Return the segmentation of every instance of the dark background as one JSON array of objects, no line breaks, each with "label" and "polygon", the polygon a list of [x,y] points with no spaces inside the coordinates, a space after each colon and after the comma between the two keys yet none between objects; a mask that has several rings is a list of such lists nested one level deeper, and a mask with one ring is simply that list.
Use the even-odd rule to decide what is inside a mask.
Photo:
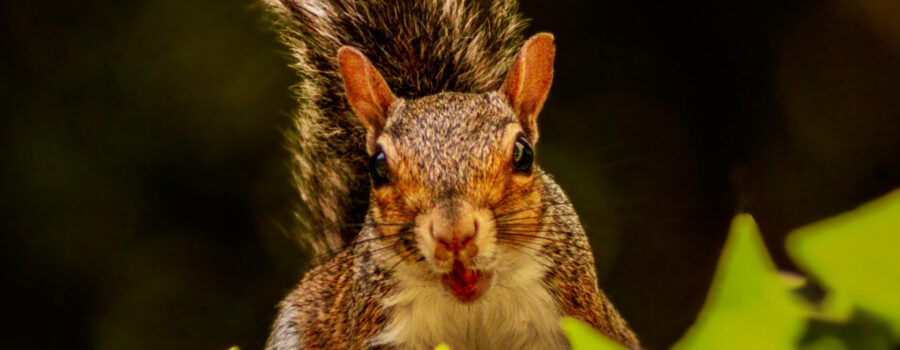
[{"label": "dark background", "polygon": [[[172,0],[124,1],[87,0],[72,3],[3,1],[0,17],[0,101],[4,109],[0,138],[2,169],[0,188],[4,328],[0,349],[221,349],[234,344],[249,350],[262,347],[279,299],[300,279],[308,258],[285,236],[294,195],[289,184],[282,131],[290,125],[287,113],[294,105],[287,88],[296,80],[282,47],[253,1]],[[558,44],[556,81],[541,117],[540,161],[569,193],[591,236],[602,285],[648,347],[661,349],[678,339],[702,303],[731,216],[739,211],[753,212],[780,268],[793,269],[781,246],[784,235],[793,228],[854,207],[900,186],[900,2],[873,0],[793,1],[697,1],[608,0],[588,1],[524,1],[520,9],[533,20],[528,32],[553,31]]]}]

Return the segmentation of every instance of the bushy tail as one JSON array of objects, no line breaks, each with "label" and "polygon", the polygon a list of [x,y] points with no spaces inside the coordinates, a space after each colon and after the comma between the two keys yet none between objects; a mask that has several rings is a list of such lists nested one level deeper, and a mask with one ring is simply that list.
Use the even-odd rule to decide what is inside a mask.
[{"label": "bushy tail", "polygon": [[294,88],[300,106],[294,115],[294,127],[289,134],[289,148],[292,153],[293,178],[302,203],[295,212],[300,227],[296,231],[300,240],[318,254],[339,249],[357,234],[367,210],[370,184],[366,174],[365,132],[344,100],[343,83],[338,73],[337,50],[344,45],[352,46],[363,52],[383,75],[396,96],[414,98],[445,91],[484,92],[499,88],[521,43],[525,20],[518,14],[516,0],[480,1],[452,0],[262,0],[276,16],[282,40],[289,47],[300,82]]}]

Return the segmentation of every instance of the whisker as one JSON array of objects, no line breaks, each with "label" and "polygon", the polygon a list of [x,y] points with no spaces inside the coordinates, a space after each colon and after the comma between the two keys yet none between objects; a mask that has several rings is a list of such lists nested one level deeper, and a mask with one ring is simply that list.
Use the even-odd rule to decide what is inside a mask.
[{"label": "whisker", "polygon": [[[502,234],[498,232],[498,237],[522,237],[527,238],[542,239],[546,241],[555,242],[561,242],[561,240],[552,237],[533,235],[522,233],[514,232],[516,233],[510,232],[503,232]],[[546,232],[544,231],[534,231],[537,232]],[[559,233],[564,233],[563,231]]]},{"label": "whisker", "polygon": [[355,240],[335,250],[329,252],[320,256],[315,259],[317,265],[327,262],[343,252],[354,249],[358,246],[377,241],[391,239],[399,239],[408,236],[414,235],[414,232],[408,229],[402,229],[396,233],[384,235],[378,235],[374,237],[363,239],[358,238]]},{"label": "whisker", "polygon": [[494,225],[497,231],[506,230],[548,230],[554,230],[567,229],[571,226],[555,223],[509,223],[505,224]]},{"label": "whisker", "polygon": [[505,246],[509,248],[519,252],[524,255],[527,256],[541,266],[548,269],[552,269],[555,267],[550,264],[539,260],[535,257],[533,253],[529,253],[519,249],[520,248],[526,249],[530,249],[540,254],[542,250],[542,247],[526,246],[518,243],[520,242],[508,241]]},{"label": "whisker", "polygon": [[573,213],[567,213],[565,214],[555,214],[543,215],[524,217],[518,217],[506,219],[498,220],[495,219],[495,222],[500,223],[504,223],[520,221],[536,219],[547,218],[554,218],[573,217],[577,217],[577,214]]},{"label": "whisker", "polygon": [[398,239],[408,235],[413,235],[413,232],[408,230],[402,230],[394,234],[383,235],[379,235],[374,237],[363,239],[358,239],[342,247],[333,253],[338,253],[345,250],[351,249],[363,244],[381,240],[391,239],[396,238]]},{"label": "whisker", "polygon": [[388,270],[389,271],[394,271],[397,265],[398,265],[413,255],[416,254],[416,251],[407,249],[405,254],[402,256],[400,260],[391,266]]},{"label": "whisker", "polygon": [[519,246],[534,249],[538,249],[535,251],[540,251],[545,245],[545,243],[540,242],[521,240],[507,237],[502,239],[498,239],[498,242],[501,242],[505,244],[513,244]]},{"label": "whisker", "polygon": [[571,205],[571,202],[546,202],[538,205],[522,208],[515,210],[500,213],[495,215],[495,218],[500,218],[505,217],[519,213],[525,211],[538,209],[550,207],[560,205]]},{"label": "whisker", "polygon": [[512,189],[507,193],[499,200],[491,206],[491,210],[495,210],[497,208],[501,207],[507,201],[512,198],[513,198],[517,195],[522,195],[526,193],[520,193],[519,190],[532,187],[532,186],[536,178],[532,178],[531,180],[516,187]]},{"label": "whisker", "polygon": [[540,224],[506,224],[494,226],[496,231],[531,231],[529,232],[540,231],[553,232],[554,230],[558,230],[563,227],[547,225]]},{"label": "whisker", "polygon": [[[317,265],[317,267],[320,267],[320,272],[328,271],[344,263],[348,260],[352,261],[354,259],[358,257],[356,254],[352,254],[345,259],[340,259],[336,261],[331,261],[338,255],[350,251],[350,249],[344,249],[351,247],[346,247],[336,252],[334,256],[324,261],[320,261]],[[402,242],[399,238],[396,242],[368,251],[368,253],[375,254],[379,253],[386,250],[395,248],[402,246]],[[383,236],[378,238],[393,238],[398,235],[389,235],[387,236]],[[398,254],[394,254],[395,256]]]},{"label": "whisker", "polygon": [[553,240],[559,242],[564,242],[563,238],[567,238],[574,234],[574,232],[566,230],[513,230],[511,231],[503,231],[502,233],[498,233],[498,235],[520,235],[523,237],[535,236],[535,238],[540,237],[549,237],[547,236],[538,236],[535,234],[551,234],[560,236],[564,236]]},{"label": "whisker", "polygon": [[358,228],[369,227],[392,226],[398,226],[409,225],[413,223],[407,222],[372,222],[370,223],[353,223],[347,224],[325,225],[320,224],[318,225],[314,225],[314,229],[323,229],[346,228],[351,228],[349,227]]}]

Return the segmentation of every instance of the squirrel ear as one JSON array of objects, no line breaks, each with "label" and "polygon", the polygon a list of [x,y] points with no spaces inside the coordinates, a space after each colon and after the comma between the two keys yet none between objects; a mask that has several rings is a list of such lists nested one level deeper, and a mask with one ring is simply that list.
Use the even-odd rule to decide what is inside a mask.
[{"label": "squirrel ear", "polygon": [[526,41],[518,53],[508,74],[500,90],[507,98],[511,106],[517,115],[522,126],[528,134],[535,138],[537,137],[537,126],[536,119],[547,96],[553,77],[553,62],[555,54],[554,36],[549,33],[540,33],[533,36]]},{"label": "squirrel ear", "polygon": [[383,127],[387,118],[388,110],[395,97],[384,79],[371,62],[357,49],[347,46],[343,46],[338,51],[338,61],[342,77],[344,82],[347,101],[359,119],[366,128],[369,136],[371,137],[379,133]]}]

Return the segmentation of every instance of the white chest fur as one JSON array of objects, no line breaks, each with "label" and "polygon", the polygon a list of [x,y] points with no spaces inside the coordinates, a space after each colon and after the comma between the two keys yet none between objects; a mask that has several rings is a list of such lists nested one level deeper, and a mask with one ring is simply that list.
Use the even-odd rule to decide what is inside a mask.
[{"label": "white chest fur", "polygon": [[477,300],[464,304],[459,302],[444,289],[438,280],[423,280],[419,278],[401,277],[401,292],[385,302],[392,310],[389,322],[384,330],[373,342],[403,349],[433,349],[436,344],[445,343],[455,350],[500,349],[566,349],[568,345],[559,326],[560,313],[556,303],[541,281],[543,273],[539,263],[530,257],[518,256],[504,262],[496,271],[490,290]]}]

